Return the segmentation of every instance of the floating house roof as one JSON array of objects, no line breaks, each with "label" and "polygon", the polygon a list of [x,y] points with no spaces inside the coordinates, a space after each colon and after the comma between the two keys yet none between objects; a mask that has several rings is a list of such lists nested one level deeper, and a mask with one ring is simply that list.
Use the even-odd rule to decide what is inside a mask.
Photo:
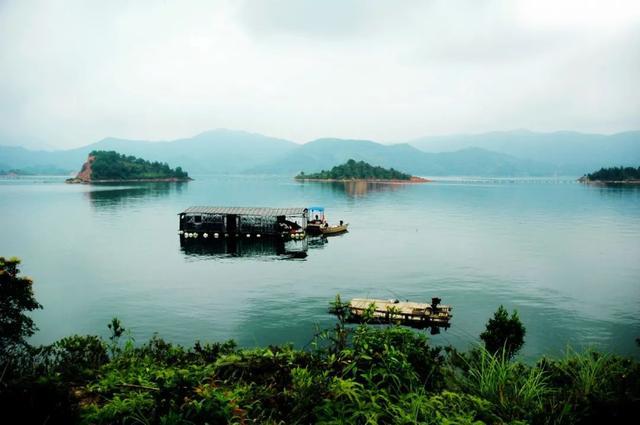
[{"label": "floating house roof", "polygon": [[184,214],[222,214],[226,215],[231,214],[235,215],[256,216],[265,216],[269,217],[282,216],[302,216],[307,212],[307,208],[267,208],[245,207],[220,207],[198,206],[191,206],[181,213]]}]

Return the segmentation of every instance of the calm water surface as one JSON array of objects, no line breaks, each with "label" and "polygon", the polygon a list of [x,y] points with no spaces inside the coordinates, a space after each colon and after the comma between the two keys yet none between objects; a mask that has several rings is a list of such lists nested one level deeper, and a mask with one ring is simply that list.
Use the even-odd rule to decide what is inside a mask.
[{"label": "calm water surface", "polygon": [[[187,184],[156,184],[137,186],[99,186],[65,185],[59,177],[0,181],[0,255],[21,257],[23,272],[34,278],[36,295],[45,308],[33,314],[40,330],[33,338],[35,343],[47,343],[72,333],[107,333],[106,323],[117,315],[138,341],[144,341],[156,332],[177,343],[190,344],[197,340],[235,339],[244,346],[290,342],[305,347],[317,327],[331,326],[335,319],[325,311],[333,296],[392,298],[427,300],[436,295],[455,308],[451,328],[430,338],[435,342],[464,348],[475,342],[489,316],[501,304],[518,310],[527,328],[525,359],[544,354],[559,355],[568,344],[576,348],[593,345],[623,354],[640,355],[634,341],[640,334],[640,189],[587,187],[568,180],[490,180],[456,179],[420,185],[386,186],[298,183],[282,177],[202,176]],[[243,251],[253,255],[235,256],[181,249],[177,233],[179,211],[191,205],[263,206],[296,206],[325,205],[330,221],[342,219],[350,223],[350,233],[311,244],[305,259],[291,259],[262,247]]]}]

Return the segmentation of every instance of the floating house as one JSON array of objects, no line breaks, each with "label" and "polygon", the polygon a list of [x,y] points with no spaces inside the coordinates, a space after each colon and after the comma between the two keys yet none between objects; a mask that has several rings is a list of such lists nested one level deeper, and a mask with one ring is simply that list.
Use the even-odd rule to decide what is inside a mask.
[{"label": "floating house", "polygon": [[304,237],[304,231],[307,227],[308,217],[308,208],[264,208],[242,207],[222,207],[192,206],[179,214],[179,234],[185,238],[213,238],[244,237],[248,238],[268,236],[291,237]]}]

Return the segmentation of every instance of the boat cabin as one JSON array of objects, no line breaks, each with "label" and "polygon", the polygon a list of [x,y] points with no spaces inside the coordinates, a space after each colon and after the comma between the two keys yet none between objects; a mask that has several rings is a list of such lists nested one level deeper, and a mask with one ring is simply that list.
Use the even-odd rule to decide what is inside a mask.
[{"label": "boat cabin", "polygon": [[309,223],[321,223],[325,221],[325,214],[324,216],[325,211],[324,207],[316,206],[312,206],[308,208],[309,219]]},{"label": "boat cabin", "polygon": [[308,208],[264,208],[242,207],[220,207],[192,206],[179,214],[179,230],[181,235],[192,234],[215,238],[219,237],[254,236],[258,237],[265,236],[271,236],[300,233],[307,227],[308,213]]}]

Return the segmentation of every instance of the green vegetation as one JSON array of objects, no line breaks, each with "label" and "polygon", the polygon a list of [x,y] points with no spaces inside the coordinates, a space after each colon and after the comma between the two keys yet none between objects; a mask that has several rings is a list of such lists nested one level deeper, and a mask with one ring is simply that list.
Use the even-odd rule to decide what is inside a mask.
[{"label": "green vegetation", "polygon": [[484,343],[487,350],[492,353],[497,353],[502,349],[509,358],[514,356],[520,349],[524,343],[524,337],[526,333],[525,327],[521,322],[515,310],[509,318],[507,310],[501,305],[486,325],[486,330],[480,336]]},{"label": "green vegetation", "polygon": [[171,169],[168,164],[164,163],[147,161],[143,159],[120,154],[114,151],[93,151],[89,154],[95,158],[91,165],[92,172],[91,177],[92,180],[126,180],[149,179],[188,179],[188,173],[184,172],[180,166],[175,169]]},{"label": "green vegetation", "polygon": [[24,313],[41,308],[41,306],[35,299],[33,292],[31,279],[20,276],[19,265],[21,261],[16,258],[8,258],[0,257],[0,358],[7,356],[14,350],[27,346],[26,338],[32,336],[37,329],[32,319]]},{"label": "green vegetation", "polygon": [[[109,326],[111,336],[106,340],[96,336],[71,336],[48,346],[30,347],[19,338],[8,342],[14,348],[0,359],[0,408],[5,417],[20,417],[20,423],[143,424],[379,424],[545,424],[620,423],[638,411],[640,400],[640,364],[634,360],[588,351],[584,353],[569,351],[558,360],[544,358],[532,366],[512,359],[506,351],[491,352],[481,346],[464,353],[432,346],[424,334],[396,326],[376,327],[369,325],[347,326],[349,311],[337,296],[332,308],[339,318],[336,327],[317,333],[308,349],[300,350],[287,346],[240,349],[232,342],[208,344],[197,343],[191,348],[184,348],[154,337],[147,343],[136,346],[120,322],[115,318]],[[2,287],[30,287],[30,281],[18,276],[17,261],[2,259]],[[14,305],[17,299],[30,300],[25,310],[36,308],[31,291],[2,290],[3,305]],[[27,336],[34,329],[32,325],[18,328],[16,335]],[[494,318],[503,318],[503,309],[499,309]]]},{"label": "green vegetation", "polygon": [[378,166],[373,166],[363,161],[356,161],[350,158],[346,163],[335,167],[328,171],[323,170],[319,173],[307,174],[303,172],[296,176],[296,179],[310,179],[333,180],[350,180],[355,179],[378,180],[410,180],[412,176],[408,174],[398,171],[392,168],[388,169]]},{"label": "green vegetation", "polygon": [[632,167],[613,167],[611,168],[602,168],[598,171],[587,175],[588,180],[592,181],[613,182],[620,182],[632,180],[640,180],[640,167],[636,168]]}]

